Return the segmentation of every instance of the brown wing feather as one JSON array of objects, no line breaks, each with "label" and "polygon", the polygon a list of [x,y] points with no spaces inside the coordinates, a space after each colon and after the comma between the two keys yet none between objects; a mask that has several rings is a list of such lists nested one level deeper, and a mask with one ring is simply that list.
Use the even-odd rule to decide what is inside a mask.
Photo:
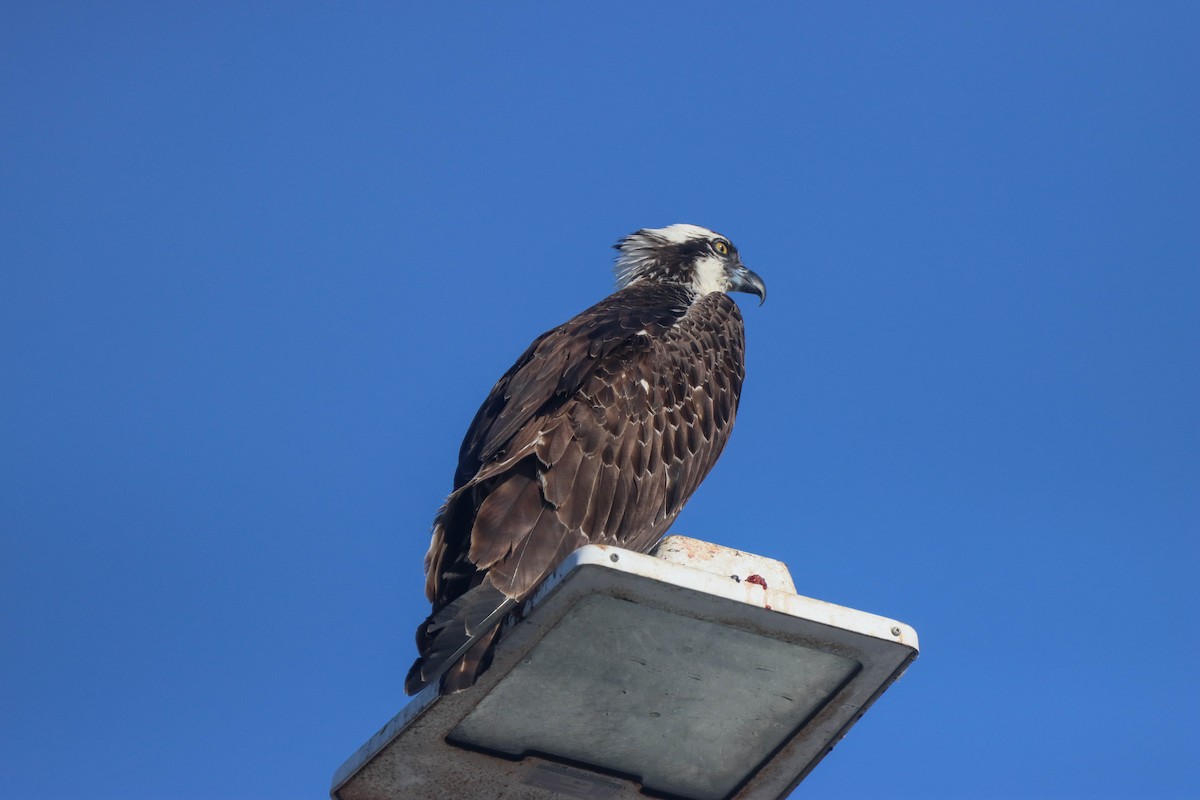
[{"label": "brown wing feather", "polygon": [[[434,612],[418,630],[419,657],[405,686],[413,692],[438,674],[438,664],[424,662],[469,644],[467,632],[499,599],[520,602],[573,550],[588,542],[614,544],[638,550],[648,550],[663,534],[719,457],[731,429],[744,372],[742,319],[733,300],[718,292],[692,302],[680,287],[634,284],[537,339],[497,384],[477,414],[461,448],[455,488],[438,515],[426,560],[427,588]],[[468,687],[489,662],[494,632],[472,645],[442,680],[446,690]]]}]

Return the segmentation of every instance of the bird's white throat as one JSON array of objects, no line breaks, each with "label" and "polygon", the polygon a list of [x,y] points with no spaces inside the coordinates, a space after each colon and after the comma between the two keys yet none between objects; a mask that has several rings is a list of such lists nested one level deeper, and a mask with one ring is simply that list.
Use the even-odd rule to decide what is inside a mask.
[{"label": "bird's white throat", "polygon": [[715,256],[706,256],[697,260],[694,265],[694,274],[693,287],[698,294],[705,295],[715,292],[724,292],[728,287],[728,280],[723,261]]}]

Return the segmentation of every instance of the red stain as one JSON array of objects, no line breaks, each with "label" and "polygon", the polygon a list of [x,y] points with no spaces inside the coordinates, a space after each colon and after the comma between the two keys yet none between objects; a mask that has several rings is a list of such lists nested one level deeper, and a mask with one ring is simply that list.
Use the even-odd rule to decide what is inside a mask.
[{"label": "red stain", "polygon": [[765,590],[768,588],[767,583],[763,577],[757,574],[752,574],[745,579],[746,582],[760,585]]},{"label": "red stain", "polygon": [[[746,582],[761,586],[765,591],[768,587],[766,580],[760,575],[756,574],[752,574],[745,579]],[[768,610],[771,610],[771,605],[764,603],[764,607]]]}]

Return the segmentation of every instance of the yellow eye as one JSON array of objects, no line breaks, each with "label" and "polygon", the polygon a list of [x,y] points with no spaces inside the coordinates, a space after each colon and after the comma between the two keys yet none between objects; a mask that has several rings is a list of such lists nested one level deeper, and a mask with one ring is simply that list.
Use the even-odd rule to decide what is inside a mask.
[{"label": "yellow eye", "polygon": [[729,255],[730,247],[727,241],[721,240],[715,240],[712,245],[714,251],[721,256]]}]

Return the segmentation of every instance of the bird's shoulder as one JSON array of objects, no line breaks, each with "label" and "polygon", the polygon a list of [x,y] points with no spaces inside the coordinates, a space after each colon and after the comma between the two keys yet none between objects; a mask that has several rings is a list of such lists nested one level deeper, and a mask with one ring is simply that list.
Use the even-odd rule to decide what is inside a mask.
[{"label": "bird's shoulder", "polygon": [[498,381],[478,411],[462,443],[456,487],[471,477],[479,466],[503,451],[509,440],[535,415],[547,413],[573,396],[596,371],[611,364],[612,359],[629,360],[659,342],[685,317],[694,298],[685,287],[641,282],[619,290],[564,323],[538,336]]}]

